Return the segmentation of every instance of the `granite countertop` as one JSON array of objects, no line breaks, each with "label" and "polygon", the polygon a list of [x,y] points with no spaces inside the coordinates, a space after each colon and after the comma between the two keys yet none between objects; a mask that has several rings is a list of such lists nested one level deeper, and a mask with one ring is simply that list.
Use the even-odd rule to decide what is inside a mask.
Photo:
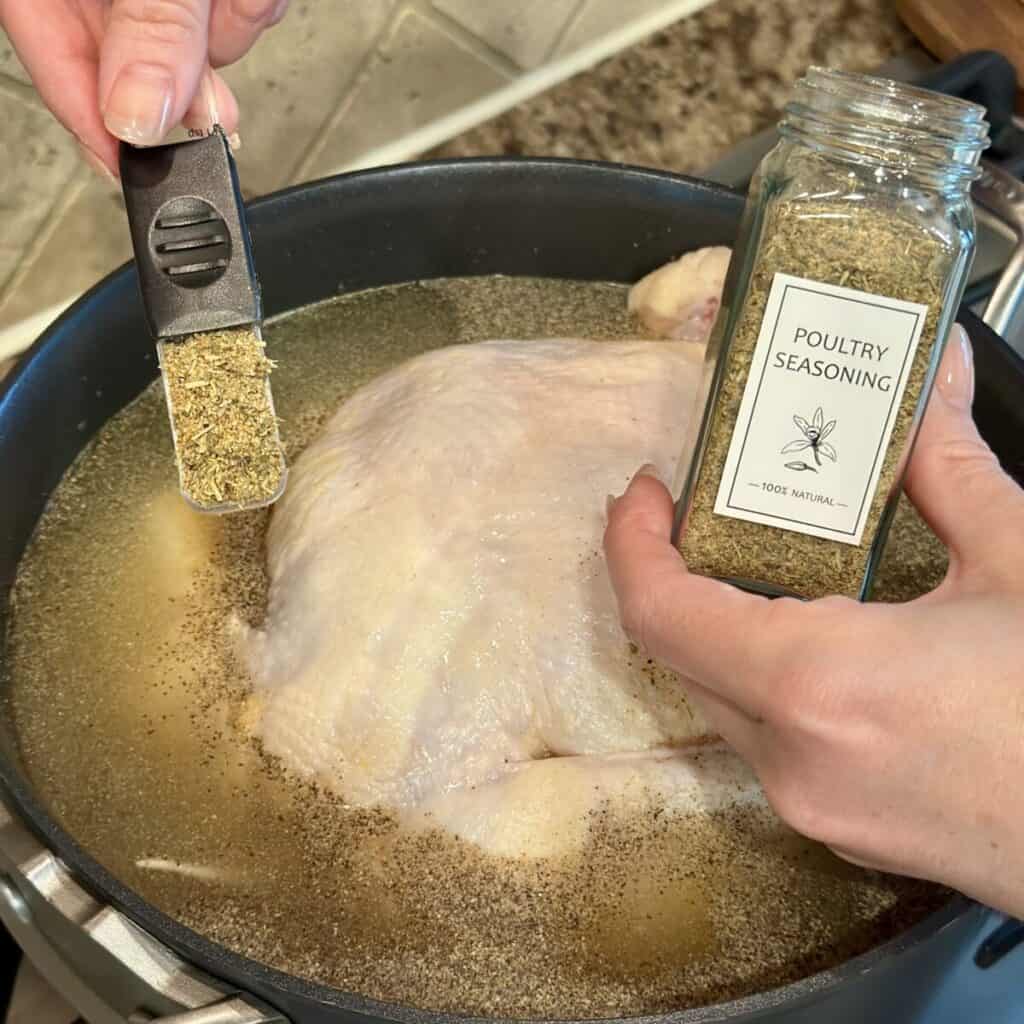
[{"label": "granite countertop", "polygon": [[434,158],[493,154],[544,155],[624,162],[696,174],[732,147],[776,121],[795,81],[811,63],[868,72],[915,43],[897,16],[892,0],[719,0],[709,7],[483,125],[426,154]]}]

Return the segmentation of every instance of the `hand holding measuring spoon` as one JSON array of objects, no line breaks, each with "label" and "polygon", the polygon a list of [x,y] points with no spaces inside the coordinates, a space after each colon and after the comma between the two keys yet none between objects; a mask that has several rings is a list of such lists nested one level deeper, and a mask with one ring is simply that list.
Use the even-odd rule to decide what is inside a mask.
[{"label": "hand holding measuring spoon", "polygon": [[0,0],[0,21],[44,102],[79,142],[86,159],[101,173],[117,175],[119,139],[141,146],[157,145],[178,125],[207,130],[215,119],[230,136],[237,131],[238,105],[227,84],[213,68],[232,63],[245,54],[264,31],[282,19],[289,0]]}]

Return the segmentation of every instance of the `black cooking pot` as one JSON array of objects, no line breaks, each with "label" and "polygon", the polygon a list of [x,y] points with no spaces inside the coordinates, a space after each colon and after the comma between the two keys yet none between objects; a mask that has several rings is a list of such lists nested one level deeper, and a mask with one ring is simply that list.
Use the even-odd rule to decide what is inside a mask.
[{"label": "black cooking pot", "polygon": [[[268,317],[348,291],[399,282],[442,277],[499,274],[630,282],[688,249],[733,242],[743,204],[738,194],[691,179],[626,167],[565,161],[489,159],[399,167],[349,175],[297,188],[252,204],[249,223]],[[70,464],[99,428],[155,378],[156,366],[132,267],[114,273],[69,310],[38,342],[0,392],[0,608],[5,609],[18,562],[49,496]],[[661,1018],[681,1024],[720,1020],[810,1022],[913,1021],[952,963],[977,944],[994,922],[988,910],[957,897],[905,935],[832,971],[755,997]],[[441,1024],[453,1018],[370,1001],[291,977],[235,955],[176,923],[120,884],[75,844],[38,802],[19,765],[10,725],[0,721],[0,796],[97,898],[115,906],[191,963],[277,1008],[296,1024],[385,1019]],[[1024,471],[1024,364],[966,310],[961,317],[973,338],[977,361],[977,419],[984,435],[1011,472]]]}]

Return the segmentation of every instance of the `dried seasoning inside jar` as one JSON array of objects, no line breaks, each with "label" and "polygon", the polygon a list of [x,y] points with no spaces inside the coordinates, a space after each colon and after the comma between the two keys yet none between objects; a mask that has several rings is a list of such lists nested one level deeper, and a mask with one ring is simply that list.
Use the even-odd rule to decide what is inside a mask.
[{"label": "dried seasoning inside jar", "polygon": [[[933,362],[953,254],[942,237],[888,207],[795,200],[774,202],[768,209],[745,297],[719,371],[715,403],[707,424],[700,469],[693,484],[679,546],[691,571],[806,597],[863,594],[876,539],[903,469],[903,457]],[[896,307],[891,349],[882,357],[878,331],[869,340],[855,336],[835,314],[837,295],[841,302]],[[839,381],[875,404],[875,417],[840,416],[821,399],[818,381]],[[862,483],[855,492],[864,505],[839,501],[827,481],[837,481],[859,445]],[[761,386],[768,372],[790,375],[789,405],[777,401],[758,418],[750,413],[769,391]],[[913,309],[901,315],[899,303],[919,307],[920,321],[913,338]],[[830,537],[846,525],[855,526],[841,541]],[[876,438],[872,425],[881,422],[891,433]]]},{"label": "dried seasoning inside jar", "polygon": [[265,504],[278,496],[284,480],[285,464],[268,381],[274,363],[266,356],[262,339],[251,326],[192,335],[159,345],[161,365],[173,428],[182,493],[201,509],[219,510]]}]

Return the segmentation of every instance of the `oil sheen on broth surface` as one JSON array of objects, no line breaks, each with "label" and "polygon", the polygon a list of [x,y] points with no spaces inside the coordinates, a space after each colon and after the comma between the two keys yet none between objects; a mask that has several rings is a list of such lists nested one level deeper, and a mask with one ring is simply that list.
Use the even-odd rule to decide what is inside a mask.
[{"label": "oil sheen on broth surface", "polygon": [[[932,886],[855,869],[791,833],[755,806],[688,817],[608,808],[591,813],[584,845],[556,858],[495,858],[444,830],[408,830],[384,810],[347,808],[337,797],[289,774],[251,739],[247,681],[223,626],[230,617],[258,626],[266,610],[265,511],[210,519],[188,511],[179,497],[162,395],[154,386],[109,423],[72,469],[51,502],[18,577],[5,666],[4,693],[26,771],[54,816],[97,860],[159,908],[211,938],[279,969],[369,997],[434,1009],[505,1016],[586,1017],[648,1013],[704,1004],[776,986],[856,955],[914,922],[946,898]],[[380,373],[430,348],[494,338],[576,337],[609,340],[640,336],[625,311],[626,289],[611,285],[497,278],[405,285],[347,296],[291,315],[267,327],[268,354],[278,362],[274,391],[291,462],[341,400]],[[933,584],[942,573],[943,551],[911,512],[902,510],[876,592],[899,600]]]}]

